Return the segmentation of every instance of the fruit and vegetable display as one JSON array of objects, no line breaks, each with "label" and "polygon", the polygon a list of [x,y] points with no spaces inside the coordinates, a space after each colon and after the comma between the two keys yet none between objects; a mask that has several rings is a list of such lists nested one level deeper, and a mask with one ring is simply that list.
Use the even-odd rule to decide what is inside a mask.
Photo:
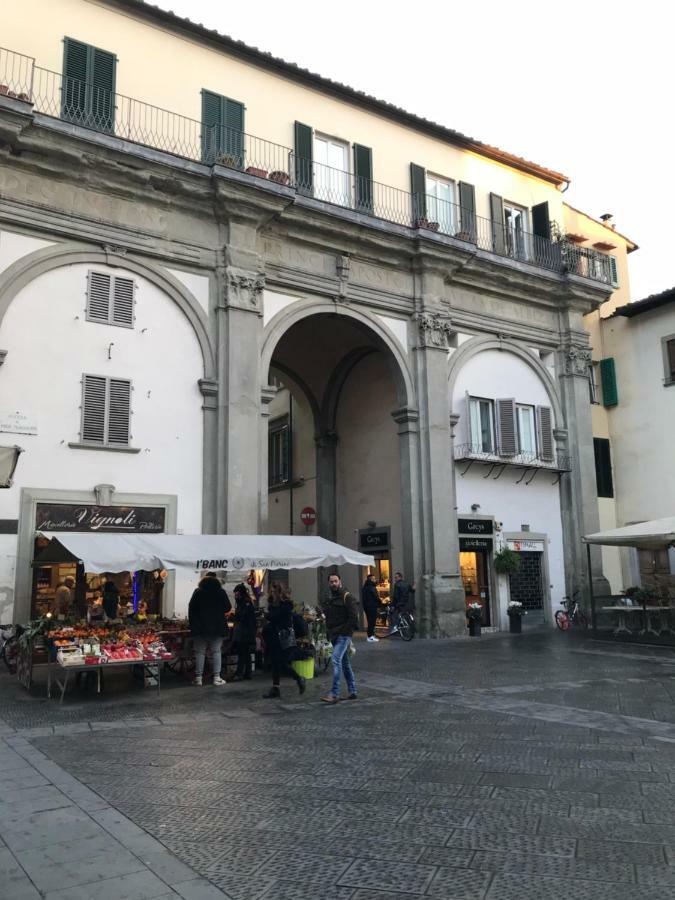
[{"label": "fruit and vegetable display", "polygon": [[100,665],[108,663],[153,662],[172,659],[174,654],[168,649],[162,638],[164,633],[178,631],[178,623],[172,622],[168,628],[142,626],[136,627],[122,626],[93,627],[88,625],[74,626],[60,626],[49,632],[47,637],[56,651],[57,662],[62,666],[77,665]]}]

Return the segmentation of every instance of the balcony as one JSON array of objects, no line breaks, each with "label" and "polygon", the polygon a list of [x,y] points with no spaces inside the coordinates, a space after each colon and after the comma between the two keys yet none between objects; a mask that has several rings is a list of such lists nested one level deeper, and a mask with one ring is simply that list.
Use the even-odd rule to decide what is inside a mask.
[{"label": "balcony", "polygon": [[120,94],[102,90],[92,85],[37,66],[32,58],[0,48],[0,95],[32,103],[35,112],[184,159],[211,165],[222,165],[252,179],[268,181],[291,188],[296,194],[380,220],[415,230],[421,235],[437,234],[458,242],[463,246],[562,274],[575,274],[610,286],[611,282],[610,260],[606,255],[562,239],[552,239],[527,233],[476,215],[474,211],[434,197],[415,194],[297,156],[292,149],[224,126],[205,126],[199,121]]},{"label": "balcony", "polygon": [[558,484],[563,474],[571,471],[571,457],[555,453],[549,458],[544,458],[535,452],[523,452],[504,456],[494,452],[485,452],[475,445],[470,443],[455,444],[454,451],[455,463],[466,463],[463,467],[457,465],[457,472],[462,478],[476,464],[488,469],[482,477],[486,479],[498,480],[509,469],[514,470],[517,476],[515,483],[530,485],[540,472],[548,472],[554,475],[553,484]]}]

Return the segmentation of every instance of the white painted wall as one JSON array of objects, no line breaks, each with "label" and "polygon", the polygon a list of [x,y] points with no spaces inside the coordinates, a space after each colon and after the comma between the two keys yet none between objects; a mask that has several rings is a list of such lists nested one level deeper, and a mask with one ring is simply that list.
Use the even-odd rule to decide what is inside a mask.
[{"label": "white painted wall", "polygon": [[[554,612],[565,593],[563,541],[559,486],[553,484],[555,473],[540,471],[529,485],[516,483],[523,471],[507,468],[498,480],[484,477],[489,470],[485,467],[474,464],[464,477],[460,475],[467,463],[458,462],[456,472],[458,516],[470,516],[472,504],[480,504],[479,516],[492,516],[503,525],[503,532],[520,532],[523,524],[531,526],[529,531],[546,534],[551,606]],[[466,394],[492,399],[514,397],[518,403],[552,406],[544,384],[537,373],[519,357],[507,351],[486,350],[470,358],[459,371],[453,390],[452,410],[461,416],[456,431],[457,444],[469,442]],[[505,614],[506,594],[501,597],[501,617]],[[553,618],[549,609],[546,620]]]},{"label": "white painted wall", "polygon": [[[9,351],[0,373],[0,411],[28,411],[38,419],[38,436],[0,434],[3,443],[18,443],[24,447],[12,489],[0,491],[0,518],[17,519],[21,487],[88,491],[101,482],[113,484],[119,493],[174,494],[178,496],[177,527],[185,533],[201,533],[203,411],[197,380],[204,374],[200,348],[187,319],[171,299],[146,280],[121,270],[95,266],[99,270],[134,278],[137,284],[135,328],[131,329],[91,323],[84,319],[88,265],[72,265],[41,275],[21,290],[11,304],[0,327],[0,347]],[[141,449],[138,454],[68,448],[68,443],[80,440],[81,377],[83,373],[130,378],[133,382],[132,409],[132,445]],[[8,618],[9,595],[13,592],[16,539],[3,537],[0,543],[0,620]],[[189,596],[189,587],[176,580],[176,611],[185,612]]]},{"label": "white painted wall", "polygon": [[33,252],[49,246],[53,246],[54,242],[52,242],[8,231],[0,231],[0,272],[2,272],[19,259]]}]

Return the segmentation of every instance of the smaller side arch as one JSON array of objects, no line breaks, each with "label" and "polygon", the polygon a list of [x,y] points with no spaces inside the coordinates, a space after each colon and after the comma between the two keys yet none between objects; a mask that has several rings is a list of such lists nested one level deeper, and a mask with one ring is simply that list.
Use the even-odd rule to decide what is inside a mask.
[{"label": "smaller side arch", "polygon": [[495,350],[512,353],[528,365],[540,379],[545,388],[553,410],[556,428],[565,428],[565,421],[561,399],[556,383],[546,368],[533,354],[520,345],[513,341],[488,337],[476,337],[466,342],[450,356],[448,371],[448,398],[451,406],[455,385],[459,372],[469,359],[485,350]]},{"label": "smaller side arch", "polygon": [[194,295],[169,272],[138,257],[125,255],[82,244],[69,242],[40,249],[21,258],[7,268],[0,276],[0,325],[11,303],[19,292],[37,277],[52,270],[75,264],[105,265],[128,270],[137,274],[153,284],[172,299],[188,319],[198,340],[203,360],[204,378],[210,380],[216,378],[215,352],[209,335],[208,320]]},{"label": "smaller side arch", "polygon": [[265,327],[261,351],[260,381],[265,384],[275,349],[282,336],[296,323],[317,314],[327,314],[349,318],[367,328],[387,349],[394,364],[394,376],[401,406],[416,406],[414,380],[404,353],[396,337],[385,324],[362,310],[325,301],[306,300],[296,302],[277,313]]}]

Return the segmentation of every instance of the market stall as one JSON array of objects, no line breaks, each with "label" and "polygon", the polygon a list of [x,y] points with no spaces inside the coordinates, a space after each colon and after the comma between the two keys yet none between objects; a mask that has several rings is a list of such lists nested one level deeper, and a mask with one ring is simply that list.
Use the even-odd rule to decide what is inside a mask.
[{"label": "market stall", "polygon": [[592,588],[590,547],[596,545],[631,548],[639,555],[662,554],[667,562],[669,549],[675,546],[675,517],[668,517],[587,535],[582,540],[587,544],[589,583],[591,587],[591,617],[594,636],[618,640],[626,640],[669,645],[675,645],[675,576],[670,574],[670,564],[666,574],[642,577],[642,583],[625,589],[621,595],[600,596]]},{"label": "market stall", "polygon": [[[48,541],[44,551],[56,556],[67,554],[85,573],[165,572],[182,569],[197,577],[209,571],[221,571],[241,573],[270,569],[311,568],[346,565],[369,566],[374,562],[372,557],[318,537],[242,535],[165,535],[66,533],[43,532],[40,536]],[[102,672],[125,666],[144,671],[146,682],[160,690],[161,670],[165,664],[182,670],[187,667],[186,648],[189,631],[178,622],[171,635],[162,630],[170,627],[152,618],[153,622],[139,622],[136,615],[133,622],[123,621],[79,627],[48,622],[42,629],[49,665],[47,691],[50,696],[53,681],[60,688],[62,700],[72,674],[96,673],[96,688],[100,690]],[[183,639],[179,647],[176,642],[179,632]],[[32,671],[26,685],[30,686]]]}]

